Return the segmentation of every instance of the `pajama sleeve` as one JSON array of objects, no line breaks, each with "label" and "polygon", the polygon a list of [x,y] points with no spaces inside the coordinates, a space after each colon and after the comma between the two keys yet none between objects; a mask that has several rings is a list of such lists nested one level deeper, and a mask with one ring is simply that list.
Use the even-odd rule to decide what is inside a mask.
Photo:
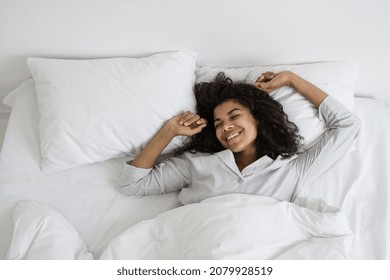
[{"label": "pajama sleeve", "polygon": [[316,144],[308,150],[298,155],[295,165],[301,181],[309,181],[318,177],[326,172],[333,166],[347,153],[357,136],[360,126],[360,120],[350,111],[329,95],[321,104],[319,108],[320,117],[328,126],[327,130]]},{"label": "pajama sleeve", "polygon": [[119,181],[118,188],[119,192],[128,195],[143,195],[160,194],[168,192],[176,191],[188,186],[191,180],[191,174],[188,161],[185,156],[172,157],[163,161],[163,162],[157,164],[151,169],[138,168],[125,162],[122,174]]}]

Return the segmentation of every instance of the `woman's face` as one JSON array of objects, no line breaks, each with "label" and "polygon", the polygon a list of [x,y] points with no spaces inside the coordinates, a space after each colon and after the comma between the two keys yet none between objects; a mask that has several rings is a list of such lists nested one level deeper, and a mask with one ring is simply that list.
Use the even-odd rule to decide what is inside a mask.
[{"label": "woman's face", "polygon": [[255,141],[257,134],[258,125],[256,120],[248,108],[242,105],[237,100],[227,100],[217,106],[214,110],[214,124],[217,138],[224,148],[229,149],[234,153],[249,152],[251,153],[256,152]]}]

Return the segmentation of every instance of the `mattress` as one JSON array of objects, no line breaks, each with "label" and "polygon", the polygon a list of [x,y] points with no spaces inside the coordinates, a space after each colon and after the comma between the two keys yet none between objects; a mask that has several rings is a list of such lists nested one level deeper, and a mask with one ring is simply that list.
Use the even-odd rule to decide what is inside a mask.
[{"label": "mattress", "polygon": [[[75,232],[91,257],[95,259],[105,257],[114,259],[113,244],[122,245],[119,238],[124,235],[129,243],[137,243],[137,234],[127,235],[128,230],[143,227],[148,232],[145,222],[154,225],[170,221],[164,215],[183,215],[176,209],[181,209],[176,193],[135,197],[119,194],[116,188],[126,158],[113,159],[98,163],[88,164],[57,173],[47,174],[42,173],[40,165],[41,160],[38,129],[39,123],[38,103],[33,95],[19,95],[12,110],[1,153],[0,164],[0,259],[9,258],[9,250],[17,235],[15,221],[20,218],[18,211],[27,205],[37,205],[60,215],[62,220]],[[353,148],[330,172],[325,174],[317,181],[300,187],[298,197],[316,199],[323,202],[338,213],[342,211],[350,228],[343,233],[348,238],[350,253],[347,258],[366,259],[390,259],[390,213],[389,209],[390,165],[390,131],[386,128],[390,127],[390,110],[384,103],[372,99],[355,97],[354,113],[362,120],[359,135]],[[299,254],[278,254],[283,258],[343,258],[343,254],[335,256],[330,253],[319,255],[309,254],[307,250],[315,251],[317,247],[309,246]],[[232,205],[239,202],[231,197],[225,200],[220,198],[208,203],[215,204],[222,203]],[[200,204],[191,206],[192,215],[202,212],[203,206]],[[331,243],[325,244],[328,248],[337,238],[337,230]],[[321,235],[317,239],[306,232],[308,239],[315,239],[319,242]],[[261,203],[272,204],[263,198]],[[198,221],[200,225],[211,221]],[[231,257],[249,256],[237,254]],[[210,256],[199,256],[199,258],[209,258]],[[247,202],[247,197],[239,199]],[[170,256],[177,259],[181,255]],[[149,258],[158,258],[155,254]],[[166,254],[161,258],[170,258]],[[217,259],[224,255],[216,255]],[[26,235],[36,234],[25,232]],[[263,258],[273,257],[269,255]]]}]

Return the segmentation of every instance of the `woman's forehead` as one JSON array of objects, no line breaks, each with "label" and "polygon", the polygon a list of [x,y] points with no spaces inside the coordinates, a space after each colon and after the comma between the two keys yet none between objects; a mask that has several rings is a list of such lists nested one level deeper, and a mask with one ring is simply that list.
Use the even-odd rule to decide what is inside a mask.
[{"label": "woman's forehead", "polygon": [[214,118],[217,118],[221,116],[229,114],[229,113],[233,111],[231,110],[238,109],[242,111],[249,111],[249,109],[247,108],[238,101],[234,99],[230,99],[221,103],[214,108]]}]

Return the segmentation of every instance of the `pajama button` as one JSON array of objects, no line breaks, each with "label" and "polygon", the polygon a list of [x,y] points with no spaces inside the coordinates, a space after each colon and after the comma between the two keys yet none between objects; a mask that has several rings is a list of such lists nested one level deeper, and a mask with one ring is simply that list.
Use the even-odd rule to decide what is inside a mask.
[{"label": "pajama button", "polygon": [[237,179],[237,183],[242,183],[243,181],[243,179],[239,178]]}]

